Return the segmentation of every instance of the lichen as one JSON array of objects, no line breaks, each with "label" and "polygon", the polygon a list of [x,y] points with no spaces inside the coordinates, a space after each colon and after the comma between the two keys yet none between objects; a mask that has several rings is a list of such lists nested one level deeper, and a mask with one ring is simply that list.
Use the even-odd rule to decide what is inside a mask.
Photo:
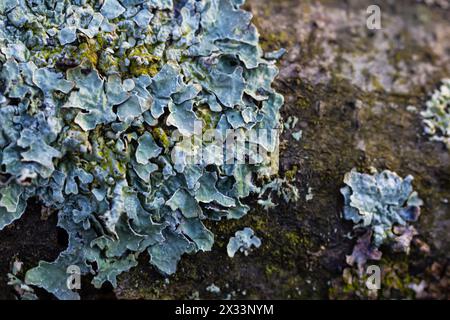
[{"label": "lichen", "polygon": [[16,294],[16,298],[23,300],[37,300],[38,298],[32,288],[26,284],[24,282],[21,278],[23,275],[23,262],[16,257],[15,256],[11,264],[11,272],[7,274],[8,280],[8,285],[14,288]]},{"label": "lichen", "polygon": [[[270,87],[278,71],[273,61],[279,54],[271,55],[267,61],[260,47],[257,30],[251,23],[251,14],[241,9],[242,1],[229,0],[175,1],[168,0],[130,1],[109,0],[99,3],[74,1],[36,2],[31,7],[22,1],[7,1],[0,8],[0,79],[2,91],[0,95],[0,182],[0,230],[23,215],[30,197],[37,197],[43,205],[58,212],[58,226],[68,232],[68,246],[54,262],[41,261],[38,266],[25,272],[25,285],[42,287],[60,299],[78,299],[80,295],[66,286],[67,268],[77,265],[82,275],[92,274],[94,287],[100,288],[106,281],[116,286],[116,276],[136,266],[139,255],[148,251],[151,264],[165,275],[174,274],[182,254],[211,250],[215,236],[204,224],[205,220],[238,219],[250,210],[242,201],[252,193],[260,191],[255,185],[257,177],[265,172],[278,146],[278,136],[250,141],[265,152],[256,162],[243,164],[206,159],[196,162],[186,161],[193,151],[183,145],[195,132],[195,123],[202,120],[204,125],[222,132],[234,129],[244,135],[253,129],[277,130],[280,119],[279,110],[283,104],[283,97]],[[208,149],[212,143],[204,140],[201,147]]]},{"label": "lichen", "polygon": [[347,257],[347,261],[350,265],[357,264],[360,269],[364,266],[368,259],[378,260],[382,257],[379,249],[382,244],[390,244],[395,251],[409,253],[410,244],[412,239],[417,233],[411,222],[417,221],[423,201],[419,198],[417,192],[413,191],[412,183],[413,177],[409,176],[403,179],[393,172],[386,170],[380,173],[376,172],[372,175],[361,173],[353,170],[345,175],[344,182],[347,185],[340,189],[344,199],[343,218],[354,223],[354,229],[362,229],[366,232],[359,237],[351,255]]},{"label": "lichen", "polygon": [[253,246],[257,248],[261,246],[261,240],[256,236],[251,228],[246,227],[242,230],[236,232],[234,237],[231,237],[228,243],[227,248],[227,252],[229,257],[233,258],[238,251],[242,252],[246,255],[248,255]]},{"label": "lichen", "polygon": [[450,149],[450,79],[444,79],[440,88],[434,92],[430,100],[426,104],[426,110],[421,112],[423,118],[423,123],[425,127],[425,133],[430,136],[430,140],[443,142],[449,151]]}]

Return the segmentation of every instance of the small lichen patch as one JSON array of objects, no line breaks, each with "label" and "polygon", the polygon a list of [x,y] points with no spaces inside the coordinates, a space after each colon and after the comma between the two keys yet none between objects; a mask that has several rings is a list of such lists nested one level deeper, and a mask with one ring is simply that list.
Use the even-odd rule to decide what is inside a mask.
[{"label": "small lichen patch", "polygon": [[417,192],[413,191],[412,183],[413,177],[409,176],[403,179],[393,172],[386,170],[380,173],[376,172],[372,175],[361,173],[353,170],[345,175],[344,182],[346,186],[341,189],[344,200],[343,218],[355,224],[353,229],[362,229],[366,232],[359,238],[351,256],[347,256],[347,262],[352,266],[355,262],[361,269],[368,259],[377,260],[381,258],[381,252],[378,250],[382,244],[390,244],[394,251],[408,253],[412,239],[417,233],[414,227],[408,223],[417,221],[423,201],[419,198]]},{"label": "small lichen patch", "polygon": [[261,240],[256,236],[251,228],[246,227],[242,230],[236,232],[234,237],[231,237],[227,246],[227,252],[229,257],[233,258],[238,251],[243,252],[247,256],[253,246],[259,248],[261,244]]},{"label": "small lichen patch", "polygon": [[426,110],[421,112],[423,118],[423,123],[425,127],[425,133],[430,136],[430,140],[443,142],[449,151],[450,149],[450,79],[444,79],[439,89],[434,92],[430,100],[427,101],[426,106]]}]

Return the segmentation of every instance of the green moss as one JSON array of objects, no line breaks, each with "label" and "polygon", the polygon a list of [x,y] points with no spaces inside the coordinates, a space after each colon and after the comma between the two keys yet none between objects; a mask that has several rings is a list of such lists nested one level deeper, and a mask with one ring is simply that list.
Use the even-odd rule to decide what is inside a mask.
[{"label": "green moss", "polygon": [[35,55],[36,58],[45,60],[46,61],[50,59],[52,57],[58,55],[62,52],[62,47],[47,47],[49,48],[44,48],[38,51]]},{"label": "green moss", "polygon": [[99,48],[95,41],[93,41],[89,39],[87,42],[82,43],[78,46],[78,50],[77,53],[80,63],[87,62],[91,64],[92,66],[96,66],[98,62],[98,52]]},{"label": "green moss", "polygon": [[275,265],[267,264],[265,267],[265,273],[267,277],[270,277],[274,275],[275,274],[280,273],[280,271],[279,267]]},{"label": "green moss", "polygon": [[120,67],[118,59],[110,54],[104,52],[100,54],[98,62],[98,70],[103,74],[109,74],[117,72],[119,72]]},{"label": "green moss", "polygon": [[[112,34],[101,32],[99,33],[98,33],[96,37],[96,41],[100,49],[101,48],[103,49],[110,45],[108,43],[107,37],[111,35]],[[113,46],[115,45],[113,44],[112,44]]]},{"label": "green moss", "polygon": [[165,129],[163,129],[159,127],[154,127],[152,130],[153,136],[156,140],[158,142],[166,149],[168,149],[170,145],[170,141],[168,136],[164,130]]},{"label": "green moss", "polygon": [[151,54],[145,46],[138,46],[133,48],[128,55],[128,57],[131,63],[130,66],[130,72],[132,75],[137,77],[142,75],[146,75],[155,76],[158,72],[159,68],[159,64],[160,58],[157,57]]},{"label": "green moss", "polygon": [[[122,56],[106,51],[105,48],[114,47],[117,41],[117,35],[110,33],[101,33],[93,38],[81,37],[80,42],[76,45],[60,46],[38,49],[35,57],[40,60],[49,62],[56,57],[65,59],[71,61],[76,65],[83,64],[83,63],[97,68],[104,76],[113,73],[123,73],[123,75],[133,76],[137,77],[143,75],[155,76],[159,71],[161,64],[161,59],[151,53],[152,47],[142,45],[134,48]],[[130,65],[126,67],[125,59],[129,59]]]},{"label": "green moss", "polygon": [[288,232],[284,234],[286,235],[285,236],[290,244],[290,245],[295,246],[296,246],[300,245],[301,241],[301,240],[298,234],[294,232]]},{"label": "green moss", "polygon": [[208,106],[201,106],[197,108],[196,113],[197,117],[198,117],[202,120],[203,124],[203,134],[206,130],[211,129],[215,129],[219,120],[219,119],[218,115],[210,110]]},{"label": "green moss", "polygon": [[293,38],[285,31],[281,31],[279,32],[266,35],[262,40],[261,45],[262,49],[267,52],[277,49],[277,48],[289,46],[292,44],[292,40]]},{"label": "green moss", "polygon": [[294,165],[291,169],[285,172],[285,177],[286,177],[288,181],[294,181],[298,172],[298,168],[297,165]]}]

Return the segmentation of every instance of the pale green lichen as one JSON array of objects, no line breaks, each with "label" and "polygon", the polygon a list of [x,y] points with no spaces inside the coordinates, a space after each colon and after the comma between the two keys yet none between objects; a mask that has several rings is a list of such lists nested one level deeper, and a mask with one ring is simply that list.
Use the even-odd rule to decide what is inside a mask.
[{"label": "pale green lichen", "polygon": [[8,285],[13,287],[15,291],[17,298],[21,300],[37,300],[38,298],[33,289],[33,288],[26,284],[24,282],[21,278],[23,275],[23,263],[16,256],[11,264],[11,272],[7,274],[8,280]]},{"label": "pale green lichen", "polygon": [[450,79],[444,79],[440,88],[434,92],[430,100],[426,104],[427,109],[420,113],[424,119],[423,122],[425,126],[425,133],[431,136],[430,139],[434,141],[439,141],[444,143],[450,151]]},{"label": "pale green lichen", "polygon": [[368,258],[376,260],[381,259],[381,254],[378,250],[382,244],[390,244],[395,251],[408,253],[412,239],[417,233],[414,227],[408,223],[417,221],[423,201],[419,198],[417,192],[413,191],[412,183],[413,177],[409,176],[403,179],[393,172],[386,170],[380,173],[376,172],[372,175],[361,173],[353,170],[345,175],[344,182],[347,185],[340,189],[344,199],[344,206],[343,215],[344,219],[351,221],[355,224],[353,229],[362,229],[366,232],[359,238],[351,256],[347,256],[347,262],[351,265],[356,262],[360,268],[364,265]]},{"label": "pale green lichen", "polygon": [[[256,176],[270,171],[264,160],[272,159],[278,146],[278,136],[251,142],[267,153],[253,164],[219,163],[208,159],[198,162],[176,161],[170,156],[185,160],[189,152],[178,139],[191,137],[195,128],[194,121],[202,121],[209,128],[223,132],[236,128],[242,135],[253,129],[277,130],[284,98],[270,87],[278,71],[272,60],[282,53],[275,53],[264,59],[255,27],[251,23],[251,14],[241,9],[242,0],[196,0],[176,1],[166,0],[132,1],[110,0],[100,2],[72,1],[35,1],[32,7],[25,1],[8,0],[0,3],[0,124],[0,230],[24,214],[28,198],[37,197],[43,205],[58,211],[58,226],[68,232],[68,246],[54,262],[42,262],[26,273],[24,285],[42,287],[60,299],[79,299],[79,294],[66,286],[68,267],[77,266],[82,274],[93,274],[93,285],[100,288],[106,280],[115,286],[117,276],[137,265],[137,257],[146,250],[150,256],[150,263],[167,276],[174,273],[182,254],[211,250],[215,237],[204,225],[203,220],[239,219],[250,210],[241,200],[260,189],[255,186]],[[213,143],[203,141],[206,150]]]},{"label": "pale green lichen", "polygon": [[242,230],[236,232],[234,237],[231,237],[228,243],[227,248],[227,252],[229,257],[233,258],[238,251],[243,252],[247,256],[252,248],[252,247],[259,248],[261,245],[261,240],[255,235],[253,230],[247,227]]}]

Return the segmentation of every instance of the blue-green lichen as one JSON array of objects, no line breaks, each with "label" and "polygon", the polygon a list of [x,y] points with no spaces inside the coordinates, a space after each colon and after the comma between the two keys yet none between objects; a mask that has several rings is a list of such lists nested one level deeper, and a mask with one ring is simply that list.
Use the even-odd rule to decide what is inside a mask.
[{"label": "blue-green lichen", "polygon": [[352,255],[347,257],[347,262],[351,265],[356,262],[361,268],[368,259],[377,260],[381,258],[381,252],[378,250],[382,244],[390,244],[395,251],[408,253],[412,238],[418,233],[410,223],[416,221],[420,214],[420,208],[424,203],[413,189],[412,183],[413,177],[409,175],[403,179],[394,172],[387,170],[380,173],[376,172],[372,175],[361,173],[353,170],[345,175],[344,180],[345,185],[341,190],[344,200],[343,218],[354,223],[354,229],[364,229],[364,233],[358,240],[354,248]]},{"label": "blue-green lichen", "polygon": [[250,228],[247,227],[242,230],[237,231],[234,236],[230,238],[227,247],[227,252],[229,257],[233,258],[238,251],[242,252],[247,256],[252,247],[259,248],[262,242],[254,233],[254,231]]},{"label": "blue-green lichen", "polygon": [[[167,276],[174,273],[182,254],[211,250],[215,237],[204,225],[203,220],[237,219],[246,214],[249,208],[241,200],[259,189],[254,184],[255,175],[271,172],[262,161],[246,165],[205,160],[194,163],[184,161],[189,153],[178,138],[193,136],[196,121],[203,121],[210,127],[222,131],[237,129],[241,134],[253,129],[278,129],[283,98],[270,87],[278,71],[273,61],[279,54],[269,55],[266,61],[260,47],[256,28],[251,23],[251,14],[241,9],[242,0],[150,0],[144,1],[108,0],[96,2],[82,0],[62,1],[43,1],[9,0],[0,2],[0,230],[24,214],[28,199],[36,196],[43,205],[58,211],[58,226],[68,232],[68,246],[53,263],[42,261],[25,275],[25,285],[42,287],[60,299],[79,299],[79,294],[66,286],[67,268],[76,265],[82,275],[93,274],[93,285],[100,288],[106,280],[114,286],[118,275],[136,266],[138,256],[146,250],[150,256],[150,263]],[[279,139],[275,137],[251,142],[266,151],[268,159],[277,149]],[[173,161],[173,154],[183,161]]]},{"label": "blue-green lichen", "polygon": [[430,140],[443,142],[449,151],[450,149],[450,79],[444,79],[439,89],[434,92],[430,100],[426,104],[426,110],[421,113],[423,119],[423,123],[425,127],[425,133],[430,136]]}]

